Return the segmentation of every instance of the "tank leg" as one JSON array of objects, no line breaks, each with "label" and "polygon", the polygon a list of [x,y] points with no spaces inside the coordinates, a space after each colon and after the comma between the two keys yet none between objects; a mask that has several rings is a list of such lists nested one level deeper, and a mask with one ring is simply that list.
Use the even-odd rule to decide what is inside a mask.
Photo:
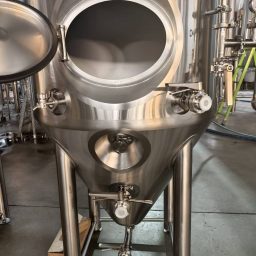
[{"label": "tank leg", "polygon": [[102,229],[102,227],[100,217],[100,206],[99,202],[96,201],[94,197],[90,197],[89,195],[89,213],[90,217],[93,221],[95,224],[95,229],[93,230],[97,231],[101,231]]},{"label": "tank leg", "polygon": [[76,187],[75,172],[74,167],[71,160],[64,150],[58,145],[56,145],[57,168],[59,189],[59,197],[61,214],[62,230],[63,235],[64,255],[67,256],[81,256],[80,248],[78,222],[77,198],[76,197]]},{"label": "tank leg", "polygon": [[123,245],[122,245],[120,250],[118,254],[118,256],[131,256],[132,254],[131,255],[132,243],[132,236],[134,228],[135,227],[126,227],[125,232],[125,236]]},{"label": "tank leg", "polygon": [[172,233],[173,215],[173,178],[172,178],[165,190],[164,193],[164,232],[167,233]]},{"label": "tank leg", "polygon": [[192,146],[190,140],[178,154],[175,164],[174,175],[174,232],[173,236],[174,256],[191,256],[191,193],[192,167]]},{"label": "tank leg", "polygon": [[0,157],[0,225],[3,224],[8,224],[10,221],[9,209],[8,206],[7,195],[4,176],[1,159]]}]

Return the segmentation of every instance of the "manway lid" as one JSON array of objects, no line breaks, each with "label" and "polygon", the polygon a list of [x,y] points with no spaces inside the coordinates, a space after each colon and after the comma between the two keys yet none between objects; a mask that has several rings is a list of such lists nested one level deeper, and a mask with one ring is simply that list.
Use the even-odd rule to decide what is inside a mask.
[{"label": "manway lid", "polygon": [[0,83],[9,82],[22,79],[31,75],[39,71],[49,64],[49,63],[56,53],[58,42],[57,33],[47,18],[37,10],[29,6],[19,2],[13,1],[0,0]]}]

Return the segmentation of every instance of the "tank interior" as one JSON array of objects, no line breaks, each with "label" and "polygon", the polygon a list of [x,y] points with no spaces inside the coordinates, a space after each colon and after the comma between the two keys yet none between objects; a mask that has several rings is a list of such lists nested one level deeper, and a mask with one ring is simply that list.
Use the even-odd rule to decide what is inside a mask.
[{"label": "tank interior", "polygon": [[163,24],[157,15],[149,9],[139,4],[127,1],[106,1],[92,6],[80,13],[73,21],[68,29],[66,41],[68,54],[71,59],[79,69],[92,76],[103,79],[116,80],[129,78],[140,74],[146,71],[155,64],[160,57],[165,47],[166,41],[166,32]]}]

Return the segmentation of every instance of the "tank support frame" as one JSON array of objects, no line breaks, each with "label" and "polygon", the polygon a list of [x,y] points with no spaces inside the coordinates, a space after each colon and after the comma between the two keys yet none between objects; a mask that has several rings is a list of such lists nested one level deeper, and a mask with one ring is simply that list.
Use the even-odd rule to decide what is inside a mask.
[{"label": "tank support frame", "polygon": [[178,154],[174,163],[174,175],[166,189],[164,195],[164,219],[154,219],[146,218],[145,221],[160,222],[164,222],[165,240],[165,246],[161,246],[140,244],[136,244],[132,243],[132,231],[133,227],[128,227],[126,230],[125,240],[124,244],[106,243],[99,243],[98,240],[101,229],[101,222],[110,221],[110,218],[100,218],[100,208],[99,203],[89,198],[89,208],[90,216],[93,221],[83,248],[81,253],[80,251],[78,225],[75,172],[73,163],[65,151],[58,144],[56,148],[58,171],[59,190],[61,214],[63,235],[64,251],[64,256],[88,256],[93,255],[93,250],[110,250],[119,251],[119,255],[131,255],[131,249],[135,251],[166,252],[166,256],[190,256],[191,230],[191,194],[192,160],[192,146],[191,141],[188,141]]}]

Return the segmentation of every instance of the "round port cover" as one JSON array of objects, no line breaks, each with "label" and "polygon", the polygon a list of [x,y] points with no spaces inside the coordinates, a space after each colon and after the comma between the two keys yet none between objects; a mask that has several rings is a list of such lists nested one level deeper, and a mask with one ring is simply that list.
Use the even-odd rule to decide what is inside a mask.
[{"label": "round port cover", "polygon": [[40,12],[34,8],[20,2],[12,1],[0,0],[0,83],[9,82],[22,79],[31,75],[39,71],[49,64],[49,63],[55,55],[58,43],[57,32],[47,18]]}]

